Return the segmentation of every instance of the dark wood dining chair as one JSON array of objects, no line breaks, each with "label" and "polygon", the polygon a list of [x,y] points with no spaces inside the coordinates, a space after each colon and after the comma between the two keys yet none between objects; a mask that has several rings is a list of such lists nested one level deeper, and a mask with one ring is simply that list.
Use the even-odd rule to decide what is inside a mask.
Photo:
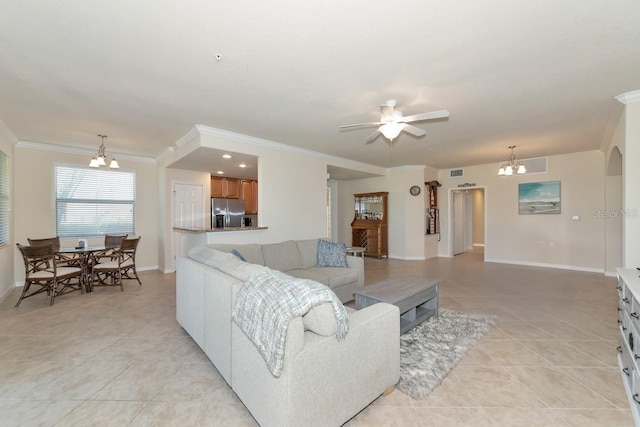
[{"label": "dark wood dining chair", "polygon": [[57,253],[60,248],[60,240],[58,236],[55,237],[47,238],[41,238],[37,239],[27,238],[30,246],[45,246],[51,244],[53,247],[55,253],[56,251],[56,259],[59,264],[65,264],[69,266],[80,267],[80,261],[74,253],[73,255]]},{"label": "dark wood dining chair", "polygon": [[[50,296],[50,305],[54,305],[54,299],[60,295],[78,290],[84,293],[84,288],[82,285],[82,271],[80,267],[69,266],[66,264],[57,262],[56,257],[56,251],[51,243],[46,245],[26,246],[17,243],[18,250],[20,250],[24,261],[26,277],[22,293],[15,307],[19,306],[23,299],[45,292]],[[40,287],[30,292],[32,285]]]},{"label": "dark wood dining chair", "polygon": [[105,249],[94,253],[92,263],[96,264],[107,261],[114,260],[117,258],[117,251],[121,244],[122,240],[127,238],[128,234],[105,234],[104,239],[104,245]]},{"label": "dark wood dining chair", "polygon": [[103,262],[94,264],[92,268],[92,286],[120,286],[122,292],[124,289],[123,284],[123,280],[128,279],[136,279],[140,285],[142,284],[138,276],[136,268],[135,259],[138,244],[140,240],[140,236],[136,238],[126,238],[121,240],[121,244],[114,253],[115,259],[110,260]]}]

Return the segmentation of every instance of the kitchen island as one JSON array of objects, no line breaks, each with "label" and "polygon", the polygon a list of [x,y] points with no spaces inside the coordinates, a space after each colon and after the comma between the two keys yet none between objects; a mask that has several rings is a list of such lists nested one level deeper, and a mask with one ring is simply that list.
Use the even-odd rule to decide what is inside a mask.
[{"label": "kitchen island", "polygon": [[265,226],[249,226],[247,227],[235,227],[213,228],[215,229],[207,228],[187,228],[173,227],[173,230],[179,232],[200,234],[205,233],[217,233],[221,232],[242,231],[249,231],[269,229]]},{"label": "kitchen island", "polygon": [[176,257],[187,256],[190,249],[194,247],[208,244],[223,243],[234,243],[238,244],[253,243],[258,243],[263,237],[256,234],[262,234],[262,230],[268,230],[267,226],[250,226],[248,227],[229,227],[212,229],[210,228],[187,228],[173,227],[175,255]]}]

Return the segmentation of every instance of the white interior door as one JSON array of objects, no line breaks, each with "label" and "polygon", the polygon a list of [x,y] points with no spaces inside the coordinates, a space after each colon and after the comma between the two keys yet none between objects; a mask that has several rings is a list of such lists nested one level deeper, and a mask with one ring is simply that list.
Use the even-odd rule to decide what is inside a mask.
[{"label": "white interior door", "polygon": [[462,193],[457,191],[453,193],[453,212],[452,219],[453,241],[453,255],[464,253],[464,225],[465,227],[464,218],[464,198]]},{"label": "white interior door", "polygon": [[[204,228],[206,215],[204,209],[203,186],[195,184],[185,184],[175,183],[173,193],[173,227],[181,228],[194,229]],[[186,245],[182,238],[183,234],[175,232],[173,234],[173,241],[174,258],[180,256],[186,256]]]},{"label": "white interior door", "polygon": [[184,228],[203,228],[204,226],[203,189],[201,185],[175,183],[174,186],[174,204],[173,227]]},{"label": "white interior door", "polygon": [[473,251],[473,205],[472,194],[469,192],[464,192],[464,232],[463,230],[464,237],[464,250],[468,252]]}]

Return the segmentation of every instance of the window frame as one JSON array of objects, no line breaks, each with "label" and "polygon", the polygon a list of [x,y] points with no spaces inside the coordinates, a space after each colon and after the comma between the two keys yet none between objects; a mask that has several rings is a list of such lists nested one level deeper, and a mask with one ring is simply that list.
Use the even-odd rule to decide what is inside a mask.
[{"label": "window frame", "polygon": [[[135,235],[136,225],[136,206],[137,202],[136,181],[137,178],[135,170],[92,168],[85,166],[66,164],[54,164],[54,202],[56,235],[63,238],[102,236],[106,234],[124,234]],[[70,174],[76,173],[105,174],[105,178],[101,179],[106,183],[106,176],[110,173],[128,174],[132,186],[129,190],[132,198],[117,198],[113,197],[109,198],[71,197],[59,197],[58,190],[58,181],[64,177],[58,175],[63,168],[71,170]],[[78,222],[77,227],[78,231],[73,232],[69,232],[67,227],[61,225],[60,211],[65,210],[63,205],[75,206],[82,205],[93,205],[97,211],[108,206],[112,206],[123,205],[131,207],[131,214],[130,223],[126,221],[126,227],[110,228],[100,228],[100,223],[95,221],[95,228],[92,229],[86,222]],[[81,207],[78,213],[87,207]]]},{"label": "window frame", "polygon": [[2,150],[0,150],[0,247],[8,246],[11,239],[10,232],[10,196],[11,192],[10,173],[9,155]]}]

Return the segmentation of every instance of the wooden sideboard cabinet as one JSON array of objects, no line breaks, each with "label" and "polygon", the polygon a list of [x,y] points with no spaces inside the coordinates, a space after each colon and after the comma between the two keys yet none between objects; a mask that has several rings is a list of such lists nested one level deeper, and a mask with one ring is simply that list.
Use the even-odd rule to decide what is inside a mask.
[{"label": "wooden sideboard cabinet", "polygon": [[352,230],[352,247],[365,247],[365,255],[380,258],[384,256],[388,258],[388,229],[387,204],[388,192],[377,192],[373,193],[366,193],[354,194],[355,210],[354,218],[351,224]]}]

